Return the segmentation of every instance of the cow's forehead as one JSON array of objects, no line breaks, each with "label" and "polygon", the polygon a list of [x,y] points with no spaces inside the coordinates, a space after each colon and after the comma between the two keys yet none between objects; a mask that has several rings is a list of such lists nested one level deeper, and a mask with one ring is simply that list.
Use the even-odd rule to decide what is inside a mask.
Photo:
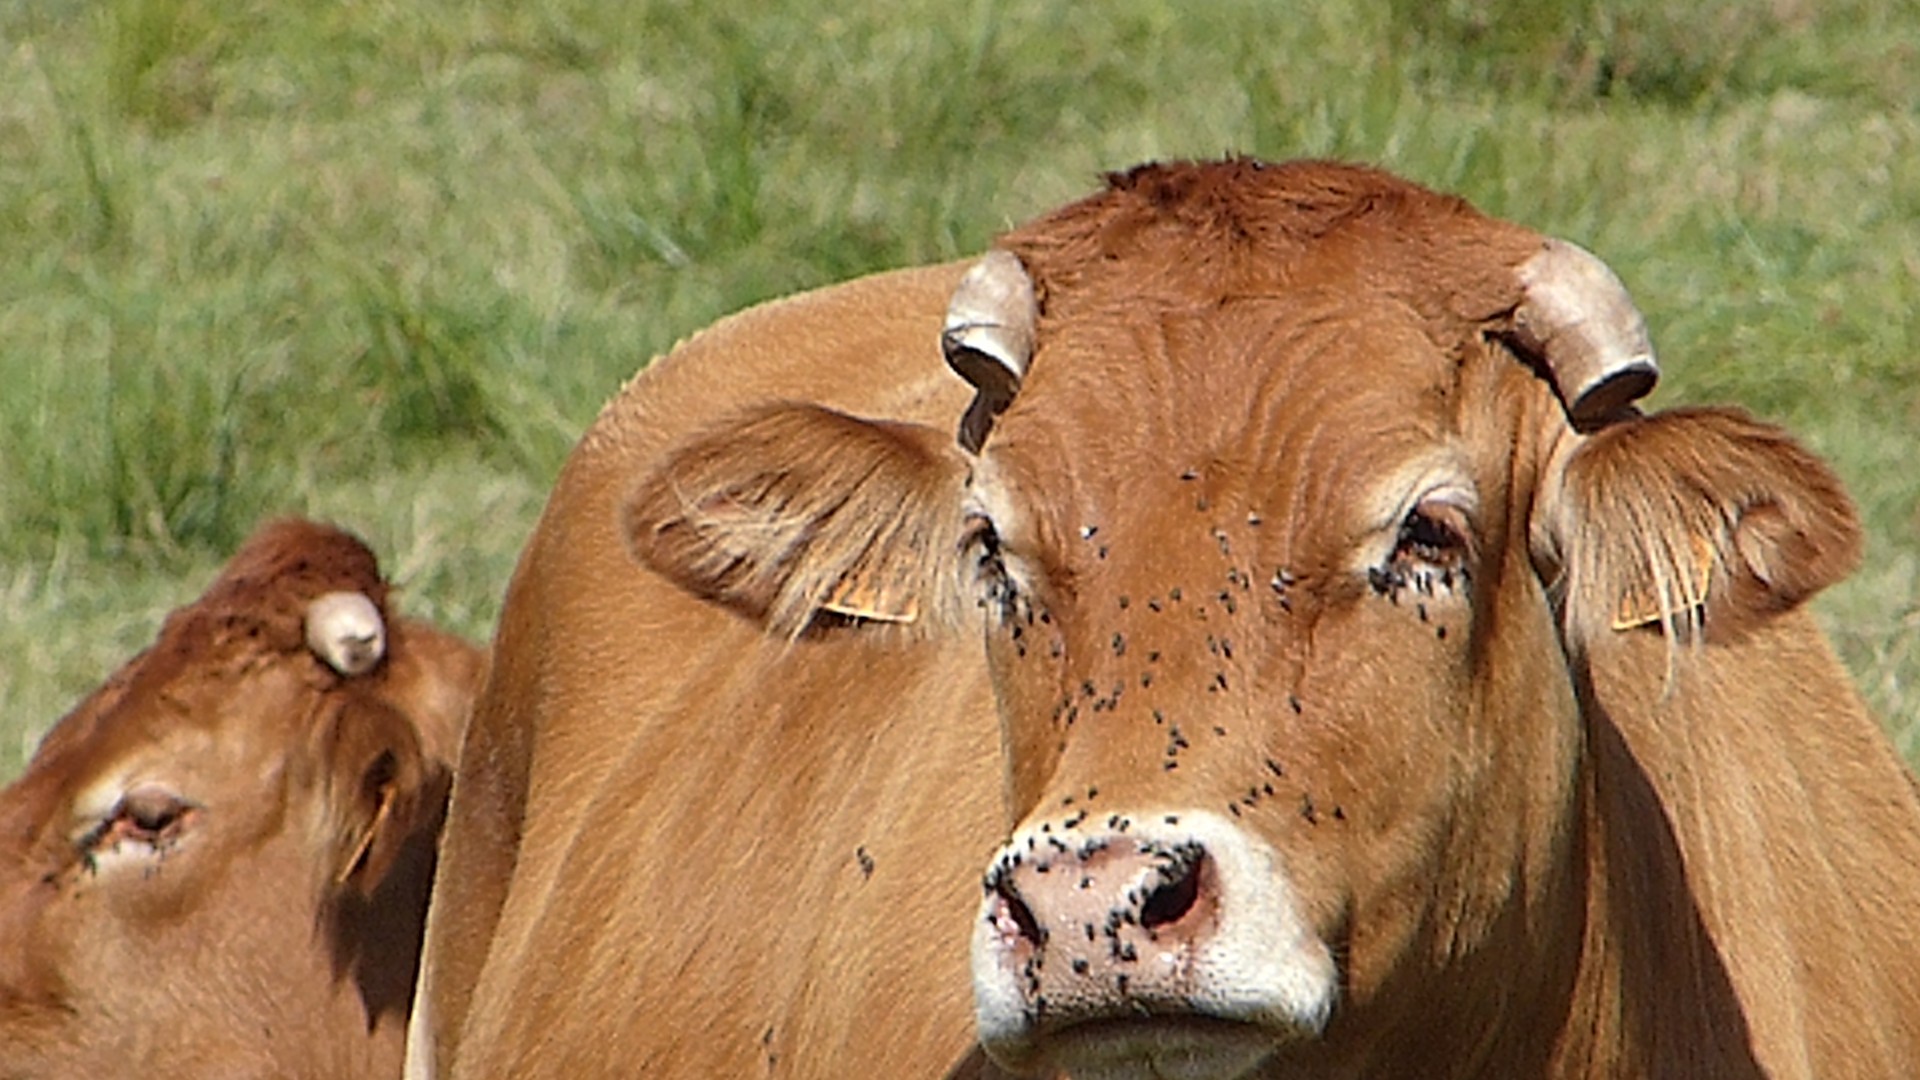
[{"label": "cow's forehead", "polygon": [[314,704],[339,678],[308,650],[305,629],[306,610],[313,599],[340,590],[366,595],[384,623],[387,590],[371,552],[350,534],[306,521],[290,520],[267,524],[231,558],[221,574],[195,602],[170,613],[152,646],[127,662],[49,732],[29,766],[29,774],[57,778],[66,790],[92,789],[142,762],[169,760],[184,770],[213,762],[193,747],[219,747],[221,760],[230,762],[283,745],[291,726],[310,720]]},{"label": "cow's forehead", "polygon": [[[136,766],[140,761],[164,754],[189,767],[211,749],[244,750],[256,743],[255,733],[238,727],[282,728],[305,713],[287,694],[316,689],[324,676],[304,653],[266,648],[248,629],[223,620],[210,626],[193,619],[173,622],[160,641],[117,673],[50,732],[31,767],[64,773],[71,785],[87,786]],[[237,715],[260,723],[236,726],[230,722]],[[175,640],[200,635],[199,641]]]},{"label": "cow's forehead", "polygon": [[36,758],[69,754],[76,748],[131,740],[144,741],[179,725],[212,723],[219,712],[207,706],[233,694],[244,678],[269,669],[281,669],[318,688],[334,681],[307,649],[304,623],[308,606],[315,598],[341,590],[366,595],[385,623],[387,589],[371,551],[348,533],[312,522],[289,519],[264,525],[234,556],[197,600],[170,613],[152,645],[124,664],[50,732]]},{"label": "cow's forehead", "polygon": [[1247,520],[1272,522],[1274,531],[1295,535],[1308,520],[1337,536],[1382,526],[1405,512],[1406,499],[1422,487],[1463,489],[1470,500],[1473,483],[1453,412],[1461,349],[1435,343],[1416,317],[1388,308],[1343,321],[1329,317],[1328,299],[1302,305],[1279,300],[1242,303],[1208,317],[1135,312],[1094,328],[1064,330],[1037,357],[1031,377],[989,441],[977,477],[1009,486],[1022,513],[1060,515],[1051,530],[1060,537],[1130,521],[1230,527]]},{"label": "cow's forehead", "polygon": [[1159,166],[1112,178],[1108,190],[1023,227],[1004,241],[1027,265],[1041,302],[1036,354],[1018,395],[989,438],[979,475],[1004,481],[1001,502],[1053,521],[1031,530],[1047,548],[1089,527],[1130,519],[1160,529],[1193,516],[1180,503],[1195,499],[1216,517],[1307,517],[1334,543],[1381,525],[1431,474],[1466,502],[1474,498],[1461,437],[1461,374],[1477,359],[1497,354],[1484,335],[1521,297],[1515,268],[1539,247],[1536,233],[1481,216],[1465,203],[1370,170],[1317,164],[1266,169],[1236,162],[1225,166]]},{"label": "cow's forehead", "polygon": [[1431,317],[1484,318],[1517,302],[1519,285],[1511,272],[1541,241],[1533,231],[1481,215],[1464,201],[1372,169],[1322,162],[1292,163],[1276,167],[1244,162],[1157,164],[1109,177],[1107,189],[1026,224],[1003,238],[1002,245],[1019,255],[1040,292],[1044,312],[1067,318],[1116,296],[1149,303],[1161,300],[1207,305],[1245,296],[1284,295],[1330,285],[1398,301]]}]

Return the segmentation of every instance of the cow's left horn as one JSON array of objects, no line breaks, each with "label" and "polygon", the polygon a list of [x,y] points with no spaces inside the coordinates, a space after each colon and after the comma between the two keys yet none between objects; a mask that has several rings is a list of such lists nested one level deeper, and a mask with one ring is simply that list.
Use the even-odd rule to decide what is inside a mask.
[{"label": "cow's left horn", "polygon": [[310,602],[305,616],[305,638],[310,650],[340,674],[351,677],[363,674],[378,664],[385,652],[386,636],[381,614],[371,599],[359,592],[339,591],[323,595]]},{"label": "cow's left horn", "polygon": [[1034,286],[1016,255],[998,249],[989,252],[963,276],[950,301],[941,338],[947,364],[976,388],[976,398],[961,421],[957,441],[970,452],[978,452],[995,417],[1012,402],[1033,355],[1038,314]]},{"label": "cow's left horn", "polygon": [[1601,259],[1575,244],[1551,238],[1518,269],[1524,295],[1513,316],[1513,334],[1518,344],[1544,363],[1574,427],[1584,431],[1599,426],[1651,391],[1658,378],[1658,368],[1643,318],[1619,278]]}]

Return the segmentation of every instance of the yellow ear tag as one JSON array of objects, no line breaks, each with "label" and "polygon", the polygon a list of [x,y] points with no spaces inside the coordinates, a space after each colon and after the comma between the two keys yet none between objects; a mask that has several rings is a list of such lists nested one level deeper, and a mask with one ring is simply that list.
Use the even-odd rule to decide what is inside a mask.
[{"label": "yellow ear tag", "polygon": [[914,622],[920,613],[918,600],[900,574],[885,575],[869,564],[865,563],[842,577],[820,602],[821,609],[837,615],[879,622],[905,624]]},{"label": "yellow ear tag", "polygon": [[336,873],[334,883],[336,887],[345,883],[359,867],[370,851],[376,834],[388,816],[392,801],[392,789],[389,785],[382,788],[381,800],[371,821],[367,824],[350,855]]},{"label": "yellow ear tag", "polygon": [[[1678,606],[1668,607],[1650,581],[1630,586],[1621,597],[1611,628],[1616,631],[1624,631],[1663,622],[1681,614]],[[1691,596],[1695,605],[1703,604],[1706,598],[1714,560],[1714,544],[1706,537],[1697,534],[1691,537],[1691,546],[1694,559],[1693,573],[1688,590],[1675,599],[1683,603],[1686,596]]]}]

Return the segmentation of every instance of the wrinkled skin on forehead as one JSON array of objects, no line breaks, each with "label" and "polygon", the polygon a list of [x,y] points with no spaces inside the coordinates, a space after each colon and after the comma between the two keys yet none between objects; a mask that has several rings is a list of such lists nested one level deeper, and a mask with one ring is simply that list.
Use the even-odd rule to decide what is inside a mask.
[{"label": "wrinkled skin on forehead", "polygon": [[[0,1075],[28,1077],[132,1074],[303,1077],[391,1076],[398,1072],[433,852],[453,749],[484,664],[480,651],[425,624],[387,614],[387,588],[369,551],[346,533],[305,522],[285,520],[257,532],[197,603],[172,613],[154,644],[115,673],[50,732],[23,775],[0,795]],[[384,625],[385,657],[364,674],[342,675],[309,650],[304,621],[313,598],[338,591],[364,595]]]}]

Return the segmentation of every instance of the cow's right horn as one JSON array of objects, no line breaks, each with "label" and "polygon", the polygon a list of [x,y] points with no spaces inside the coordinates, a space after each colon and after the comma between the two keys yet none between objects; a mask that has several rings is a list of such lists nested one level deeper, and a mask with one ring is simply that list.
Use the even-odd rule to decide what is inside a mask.
[{"label": "cow's right horn", "polygon": [[1038,314],[1034,287],[1019,259],[1009,251],[993,249],[964,274],[950,301],[941,340],[947,364],[976,388],[976,397],[959,424],[958,443],[969,452],[978,452],[996,416],[1011,403],[1028,368],[1035,346],[1035,330]]},{"label": "cow's right horn", "polygon": [[1524,295],[1513,316],[1512,332],[1517,344],[1545,365],[1574,428],[1585,431],[1600,426],[1652,390],[1658,378],[1658,368],[1643,318],[1616,274],[1598,257],[1571,242],[1551,238],[1518,269]]},{"label": "cow's right horn", "polygon": [[341,675],[351,677],[364,674],[378,664],[384,654],[386,645],[384,624],[378,608],[369,597],[359,592],[337,591],[322,595],[309,603],[305,619],[305,638],[310,650]]}]

